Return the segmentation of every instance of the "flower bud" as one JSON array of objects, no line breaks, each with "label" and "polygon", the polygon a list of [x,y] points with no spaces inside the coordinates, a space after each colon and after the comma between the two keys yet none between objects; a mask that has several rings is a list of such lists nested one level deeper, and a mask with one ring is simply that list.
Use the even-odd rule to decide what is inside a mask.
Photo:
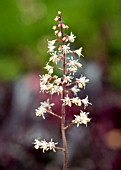
[{"label": "flower bud", "polygon": [[62,37],[64,38],[61,40],[65,41],[66,39],[66,37]]},{"label": "flower bud", "polygon": [[55,19],[54,20],[54,21],[58,21],[59,19],[59,17],[57,15]]},{"label": "flower bud", "polygon": [[58,34],[58,30],[56,30],[55,33],[56,36]]},{"label": "flower bud", "polygon": [[58,34],[58,36],[59,38],[63,36],[62,35],[61,30]]},{"label": "flower bud", "polygon": [[62,28],[65,29],[66,29],[66,25],[64,24],[62,24]]},{"label": "flower bud", "polygon": [[58,27],[61,27],[61,24],[58,24]]},{"label": "flower bud", "polygon": [[69,25],[68,27],[66,24],[65,29],[69,29]]},{"label": "flower bud", "polygon": [[52,29],[55,30],[56,30],[56,26],[53,26]]},{"label": "flower bud", "polygon": [[61,11],[58,11],[58,15],[61,15]]}]

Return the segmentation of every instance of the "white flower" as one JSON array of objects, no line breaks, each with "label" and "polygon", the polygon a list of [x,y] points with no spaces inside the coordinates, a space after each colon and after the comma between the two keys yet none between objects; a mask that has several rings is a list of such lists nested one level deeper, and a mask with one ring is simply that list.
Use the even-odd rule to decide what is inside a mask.
[{"label": "white flower", "polygon": [[41,106],[42,106],[47,109],[50,110],[52,108],[50,107],[56,105],[54,103],[50,103],[48,98],[47,101],[41,102],[40,101]]},{"label": "white flower", "polygon": [[65,76],[64,74],[64,78],[63,83],[68,83],[73,81],[70,79],[74,78],[71,76]]},{"label": "white flower", "polygon": [[70,48],[69,45],[71,44],[66,44],[68,45],[62,45],[62,50],[63,54],[66,54],[70,52]]},{"label": "white flower", "polygon": [[57,78],[54,82],[56,85],[60,85],[61,81],[61,78]]},{"label": "white flower", "polygon": [[57,47],[55,46],[49,45],[48,48],[49,49],[48,52],[50,53],[55,51],[53,50]]},{"label": "white flower", "polygon": [[91,106],[91,104],[88,100],[88,96],[86,96],[86,98],[81,100],[81,101],[84,105],[84,109],[85,108],[90,104]]},{"label": "white flower", "polygon": [[87,127],[87,123],[90,122],[91,119],[89,118],[88,117],[89,112],[87,112],[87,113],[82,111],[81,110],[80,115],[73,115],[75,116],[75,120],[71,121],[73,122],[78,125],[77,126],[78,128],[80,124],[85,124]]},{"label": "white flower", "polygon": [[34,148],[37,149],[39,149],[41,145],[41,142],[37,139],[34,140],[36,141],[32,144],[35,144]]},{"label": "white flower", "polygon": [[74,35],[71,31],[70,36],[68,36],[68,38],[69,42],[73,43],[75,40],[76,36],[74,36]]},{"label": "white flower", "polygon": [[81,106],[81,101],[79,97],[75,97],[71,99],[73,101],[71,102],[78,106]]},{"label": "white flower", "polygon": [[47,74],[41,76],[40,74],[40,83],[42,84],[46,84],[51,77],[51,75]]},{"label": "white flower", "polygon": [[50,139],[52,140],[48,143],[48,147],[49,149],[54,151],[55,152],[56,152],[55,147],[55,145],[59,144],[56,142],[57,143],[53,142],[53,139]]},{"label": "white flower", "polygon": [[42,116],[44,120],[45,118],[44,113],[46,113],[46,111],[45,107],[41,106],[39,107],[36,109],[35,108],[35,112],[36,116]]},{"label": "white flower", "polygon": [[69,60],[67,63],[67,64],[70,68],[67,69],[71,71],[69,72],[73,72],[73,74],[77,71],[77,67],[82,67],[82,64],[77,61],[79,60],[74,60],[73,57],[72,55],[70,60],[70,58],[68,58]]},{"label": "white flower", "polygon": [[76,80],[78,84],[78,87],[81,88],[85,87],[83,88],[85,88],[87,82],[88,84],[89,80],[88,78],[87,80],[85,76],[82,76],[78,79],[77,77]]},{"label": "white flower", "polygon": [[44,90],[45,92],[48,88],[48,85],[44,84],[40,82],[40,92],[44,93]]},{"label": "white flower", "polygon": [[53,67],[51,66],[47,63],[45,67],[44,67],[48,72],[48,74],[52,74],[53,72]]},{"label": "white flower", "polygon": [[50,103],[48,98],[47,101],[41,102],[40,101],[41,106],[39,107],[37,108],[39,109],[35,109],[35,112],[36,116],[42,116],[43,118],[44,120],[45,118],[44,114],[47,112],[46,109],[50,110],[52,105],[53,107],[54,105],[54,103]]},{"label": "white flower", "polygon": [[46,139],[42,140],[41,141],[40,149],[43,149],[43,154],[44,152],[49,150],[48,145],[48,143],[44,140]]},{"label": "white flower", "polygon": [[52,94],[57,93],[59,94],[57,95],[62,94],[63,89],[62,86],[54,85],[52,90],[51,93]]},{"label": "white flower", "polygon": [[84,57],[81,52],[82,52],[82,47],[78,48],[80,49],[74,50],[74,51],[79,57],[82,56]]},{"label": "white flower", "polygon": [[55,44],[56,40],[50,40],[52,41],[48,41],[48,46],[53,46]]},{"label": "white flower", "polygon": [[58,143],[57,142],[53,142],[53,140],[52,138],[50,142],[46,142],[45,139],[40,141],[41,140],[35,139],[35,142],[32,144],[35,144],[34,148],[36,149],[40,149],[39,148],[43,150],[43,152],[50,150],[54,150],[52,151],[56,152],[55,148],[56,150],[56,146]]},{"label": "white flower", "polygon": [[67,105],[71,107],[72,105],[71,99],[68,97],[68,94],[64,99],[60,99],[62,100],[64,105]]},{"label": "white flower", "polygon": [[72,87],[71,90],[74,94],[75,95],[77,96],[77,93],[81,90],[77,88],[77,85],[76,85]]},{"label": "white flower", "polygon": [[59,59],[57,54],[55,53],[57,52],[53,53],[52,54],[52,55],[49,60],[50,61],[54,62],[56,65],[57,63],[60,59]]},{"label": "white flower", "polygon": [[71,67],[66,69],[74,74],[72,75],[74,75],[75,72],[77,72],[77,67]]}]

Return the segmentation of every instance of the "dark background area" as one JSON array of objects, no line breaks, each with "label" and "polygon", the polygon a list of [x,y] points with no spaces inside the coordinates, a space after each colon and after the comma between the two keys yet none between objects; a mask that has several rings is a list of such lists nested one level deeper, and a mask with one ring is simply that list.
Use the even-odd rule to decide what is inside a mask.
[{"label": "dark background area", "polygon": [[[35,138],[40,138],[48,140],[53,139],[61,144],[60,124],[58,120],[48,115],[45,120],[36,117],[34,113],[35,108],[39,107],[39,102],[47,99],[48,95],[39,93],[39,75],[45,73],[43,69],[50,56],[47,52],[47,40],[51,40],[55,38],[52,28],[55,24],[54,19],[58,11],[62,11],[63,19],[65,24],[69,25],[69,32],[73,32],[77,38],[72,48],[76,49],[82,46],[85,58],[81,59],[83,65],[83,69],[78,71],[78,75],[84,74],[91,80],[87,86],[86,91],[82,90],[80,94],[88,94],[89,98],[93,105],[89,108],[91,120],[87,128],[83,125],[78,128],[74,126],[67,130],[68,148],[68,164],[69,170],[121,170],[121,0],[62,0],[13,0],[1,0],[0,3],[0,169],[3,170],[51,170],[58,170],[62,169],[62,154],[58,150],[56,153],[48,152],[43,154],[41,150],[35,150],[32,144]],[[59,96],[54,95],[53,99],[56,103],[54,110],[60,115]],[[68,119],[71,119],[76,110],[72,107],[71,109],[67,108],[68,115]]]}]

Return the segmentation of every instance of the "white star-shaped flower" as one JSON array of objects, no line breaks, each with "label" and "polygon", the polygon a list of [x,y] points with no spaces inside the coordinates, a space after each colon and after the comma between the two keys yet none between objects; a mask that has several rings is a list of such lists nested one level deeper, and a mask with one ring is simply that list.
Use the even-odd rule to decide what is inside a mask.
[{"label": "white star-shaped flower", "polygon": [[91,105],[93,105],[89,102],[88,97],[87,95],[86,98],[85,98],[80,101],[84,104],[84,108],[85,108],[90,104]]},{"label": "white star-shaped flower", "polygon": [[88,117],[89,112],[87,112],[87,113],[82,111],[81,110],[80,115],[74,115],[75,117],[75,119],[71,121],[73,122],[78,125],[77,126],[78,128],[80,124],[85,124],[87,127],[87,123],[90,122],[91,119],[89,118]]},{"label": "white star-shaped flower", "polygon": [[52,54],[52,55],[49,60],[50,61],[54,62],[56,65],[59,60],[60,60],[57,54],[55,53],[57,52],[53,53]]},{"label": "white star-shaped flower", "polygon": [[45,107],[41,106],[39,107],[36,109],[35,108],[35,112],[36,116],[42,116],[44,120],[45,118],[44,113],[45,115],[46,111]]},{"label": "white star-shaped flower", "polygon": [[42,140],[41,141],[40,149],[43,149],[43,154],[44,152],[49,150],[48,145],[48,143],[44,140],[46,139]]},{"label": "white star-shaped flower", "polygon": [[80,49],[74,50],[74,51],[79,57],[82,56],[84,57],[82,53],[82,47],[78,48]]},{"label": "white star-shaped flower", "polygon": [[76,82],[77,80],[78,86],[79,88],[83,88],[84,87],[85,88],[87,82],[88,84],[89,80],[88,78],[87,80],[85,76],[81,76],[80,78],[76,78]]},{"label": "white star-shaped flower", "polygon": [[74,36],[74,35],[71,31],[70,36],[68,36],[68,38],[69,42],[73,43],[75,40],[76,36]]},{"label": "white star-shaped flower", "polygon": [[32,144],[35,144],[34,148],[37,149],[39,149],[41,145],[41,142],[37,139],[34,140],[36,141]]},{"label": "white star-shaped flower", "polygon": [[55,145],[59,144],[56,142],[57,143],[53,142],[53,139],[50,139],[52,140],[48,143],[48,147],[49,149],[54,151],[55,152],[56,152],[55,148],[56,146]]},{"label": "white star-shaped flower", "polygon": [[71,99],[68,97],[68,94],[64,99],[60,99],[62,100],[64,105],[67,105],[71,107],[72,105]]},{"label": "white star-shaped flower", "polygon": [[47,63],[45,67],[44,67],[48,72],[48,74],[52,74],[53,72],[53,67],[51,66]]},{"label": "white star-shaped flower", "polygon": [[70,52],[70,48],[69,45],[71,44],[66,44],[68,45],[62,45],[62,50],[63,54],[66,54]]},{"label": "white star-shaped flower", "polygon": [[77,85],[76,85],[72,87],[71,90],[74,94],[75,95],[77,96],[77,93],[81,90],[77,88]]}]

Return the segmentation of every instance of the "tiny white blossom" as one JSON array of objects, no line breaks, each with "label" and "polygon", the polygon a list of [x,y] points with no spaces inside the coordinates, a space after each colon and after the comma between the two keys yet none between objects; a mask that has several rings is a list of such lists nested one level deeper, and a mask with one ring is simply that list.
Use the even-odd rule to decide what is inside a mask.
[{"label": "tiny white blossom", "polygon": [[51,77],[51,75],[47,74],[41,76],[40,74],[40,83],[42,84],[46,84]]},{"label": "tiny white blossom", "polygon": [[59,17],[57,15],[54,20],[54,21],[58,21],[59,19]]},{"label": "tiny white blossom", "polygon": [[73,74],[77,71],[77,67],[82,67],[82,64],[77,61],[79,60],[74,60],[72,55],[70,60],[70,58],[68,58],[69,60],[67,63],[68,67],[69,66],[68,70],[69,68],[70,72],[73,72]]},{"label": "tiny white blossom", "polygon": [[61,95],[63,90],[62,86],[56,85],[54,85],[52,90],[51,94],[57,93],[59,95],[60,93]]},{"label": "tiny white blossom", "polygon": [[48,41],[48,46],[53,46],[55,44],[56,40],[50,40],[52,41]]},{"label": "tiny white blossom", "polygon": [[81,88],[85,87],[83,88],[85,88],[87,82],[88,84],[89,80],[88,78],[87,80],[85,76],[82,76],[78,79],[77,77],[76,80],[78,84],[78,87]]},{"label": "tiny white blossom", "polygon": [[37,149],[39,149],[41,145],[41,142],[37,139],[34,140],[36,141],[32,144],[35,144],[34,148]]},{"label": "tiny white blossom", "polygon": [[62,24],[62,28],[65,29],[66,29],[66,25],[64,24]]},{"label": "tiny white blossom", "polygon": [[63,54],[66,54],[70,52],[70,48],[69,45],[71,44],[66,44],[68,45],[62,45],[62,50]]},{"label": "tiny white blossom", "polygon": [[68,36],[68,38],[69,42],[73,43],[75,40],[76,36],[74,36],[74,35],[71,31],[70,36]]},{"label": "tiny white blossom", "polygon": [[44,67],[48,72],[48,74],[52,74],[53,72],[53,67],[51,66],[47,63],[45,67]]},{"label": "tiny white blossom", "polygon": [[43,149],[43,154],[44,152],[49,150],[48,145],[48,143],[44,140],[46,139],[42,140],[41,141],[40,149]]},{"label": "tiny white blossom", "polygon": [[45,107],[41,106],[39,107],[36,109],[35,108],[35,112],[36,116],[42,116],[44,120],[45,118],[44,113],[45,115],[46,111]]},{"label": "tiny white blossom", "polygon": [[91,119],[89,118],[88,117],[89,112],[87,112],[87,113],[82,111],[81,110],[80,115],[73,115],[75,116],[75,120],[72,120],[72,122],[73,122],[78,125],[77,126],[78,128],[80,124],[85,124],[87,127],[87,123],[90,122]]},{"label": "tiny white blossom", "polygon": [[54,62],[56,65],[57,63],[60,59],[59,59],[57,54],[55,53],[57,52],[53,53],[52,54],[52,55],[49,60],[50,61]]},{"label": "tiny white blossom", "polygon": [[63,36],[62,35],[61,31],[59,31],[58,36],[59,38]]},{"label": "tiny white blossom", "polygon": [[58,15],[61,15],[61,11],[58,11]]},{"label": "tiny white blossom", "polygon": [[56,30],[56,26],[53,26],[52,29],[55,30]]},{"label": "tiny white blossom", "polygon": [[64,74],[64,78],[63,83],[69,83],[73,81],[71,79],[74,77],[70,76],[65,76]]},{"label": "tiny white blossom", "polygon": [[73,101],[71,102],[78,106],[81,106],[81,101],[79,97],[75,97],[71,99]]},{"label": "tiny white blossom", "polygon": [[67,105],[71,107],[72,105],[71,99],[68,97],[68,94],[64,99],[60,99],[62,100],[64,105]]},{"label": "tiny white blossom", "polygon": [[56,152],[55,148],[56,146],[55,145],[59,144],[56,142],[57,143],[53,142],[53,139],[50,139],[52,140],[48,143],[48,147],[49,149],[54,151],[55,152]]},{"label": "tiny white blossom", "polygon": [[54,103],[50,103],[48,98],[47,101],[41,102],[40,103],[43,107],[49,110],[52,108],[50,107],[56,105]]},{"label": "tiny white blossom", "polygon": [[81,90],[77,88],[77,85],[76,85],[72,87],[71,90],[74,94],[75,95],[77,96],[77,93]]},{"label": "tiny white blossom", "polygon": [[74,73],[78,72],[77,71],[77,67],[71,67],[66,70],[68,70],[73,73],[74,76]]},{"label": "tiny white blossom", "polygon": [[49,45],[48,48],[49,49],[48,52],[51,53],[55,51],[53,50],[57,47],[55,46]]},{"label": "tiny white blossom", "polygon": [[84,57],[81,52],[82,52],[82,47],[78,48],[80,49],[74,50],[74,51],[79,57],[82,56]]},{"label": "tiny white blossom", "polygon": [[48,85],[44,84],[40,82],[40,92],[44,93],[44,90],[45,92],[48,88]]},{"label": "tiny white blossom", "polygon": [[88,96],[85,96],[87,97],[83,99],[80,101],[84,104],[84,108],[85,108],[90,104],[91,106],[91,104],[88,99]]},{"label": "tiny white blossom", "polygon": [[61,83],[61,78],[57,78],[54,82],[55,84],[60,85]]}]

